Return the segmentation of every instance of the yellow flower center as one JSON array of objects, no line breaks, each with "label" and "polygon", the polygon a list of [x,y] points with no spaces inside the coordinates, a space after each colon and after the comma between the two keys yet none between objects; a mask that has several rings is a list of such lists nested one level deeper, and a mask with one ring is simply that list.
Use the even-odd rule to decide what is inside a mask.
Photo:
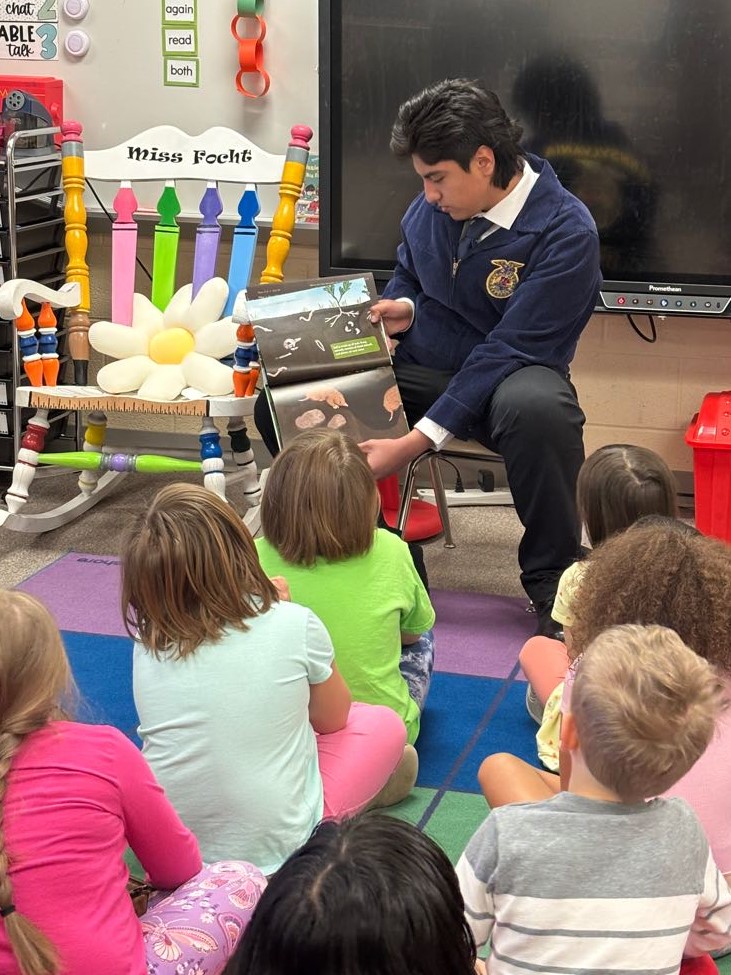
[{"label": "yellow flower center", "polygon": [[180,327],[170,327],[162,330],[153,336],[149,344],[149,357],[158,364],[180,364],[187,355],[195,349],[195,338],[187,329]]}]

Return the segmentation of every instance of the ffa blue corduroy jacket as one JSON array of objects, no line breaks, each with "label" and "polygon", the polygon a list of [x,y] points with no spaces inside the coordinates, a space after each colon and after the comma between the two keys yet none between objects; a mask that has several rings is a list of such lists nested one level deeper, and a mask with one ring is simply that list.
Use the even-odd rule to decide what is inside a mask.
[{"label": "ffa blue corduroy jacket", "polygon": [[470,428],[482,419],[493,391],[509,374],[526,365],[544,365],[566,374],[579,338],[595,306],[600,284],[599,243],[594,221],[584,204],[562,187],[548,161],[527,154],[529,165],[540,175],[510,231],[499,227],[456,265],[456,251],[463,224],[429,204],[422,193],[411,204],[402,221],[402,236],[395,273],[384,292],[384,298],[409,297],[415,304],[414,325],[401,337],[395,359],[456,372],[446,391],[425,415],[457,436],[468,437]]}]

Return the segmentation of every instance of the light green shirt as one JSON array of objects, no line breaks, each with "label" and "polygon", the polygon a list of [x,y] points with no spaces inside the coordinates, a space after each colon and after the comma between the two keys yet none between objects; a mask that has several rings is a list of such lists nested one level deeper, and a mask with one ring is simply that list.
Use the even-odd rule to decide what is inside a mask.
[{"label": "light green shirt", "polygon": [[325,682],[332,673],[333,647],[325,629],[315,615],[303,607],[285,601],[249,621],[247,632],[229,629],[217,644],[204,644],[184,659],[156,658],[136,642],[133,661],[133,685],[144,755],[183,821],[197,836],[204,862],[239,858],[256,864],[266,875],[275,871],[290,854],[305,842],[324,811],[315,735],[309,721],[310,684]]},{"label": "light green shirt", "polygon": [[420,710],[409,694],[407,684],[400,672],[401,632],[419,635],[433,626],[435,614],[425,589],[415,569],[407,545],[394,534],[383,529],[376,529],[372,548],[363,555],[335,562],[318,559],[314,566],[306,567],[285,562],[267,539],[259,538],[256,543],[262,566],[269,576],[283,575],[288,582],[293,600],[311,609],[325,624],[334,645],[336,663],[356,701],[389,706],[401,716],[407,727],[409,742],[413,744],[419,732]]}]

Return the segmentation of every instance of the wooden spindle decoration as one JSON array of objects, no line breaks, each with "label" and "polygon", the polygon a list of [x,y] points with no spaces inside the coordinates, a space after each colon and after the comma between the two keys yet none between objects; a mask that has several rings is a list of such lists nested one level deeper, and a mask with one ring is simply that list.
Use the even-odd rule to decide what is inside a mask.
[{"label": "wooden spindle decoration", "polygon": [[153,473],[200,472],[201,463],[162,455],[129,454],[120,452],[116,453],[89,453],[82,451],[71,451],[38,455],[38,463],[69,468],[81,468],[103,472],[112,471],[120,473],[132,472]]},{"label": "wooden spindle decoration", "polygon": [[259,483],[259,477],[256,463],[245,423],[240,417],[233,417],[229,419],[227,427],[230,440],[232,454],[237,470],[236,480],[241,479],[246,502],[249,507],[261,503],[261,491]]},{"label": "wooden spindle decoration", "polygon": [[35,322],[27,307],[25,300],[22,301],[22,314],[15,321],[15,327],[17,332],[19,353],[22,357],[24,371],[32,386],[41,386],[43,377],[43,367],[40,354]]},{"label": "wooden spindle decoration", "polygon": [[[87,416],[83,447],[84,452],[100,454],[104,445],[107,427],[107,415],[99,410],[93,410]],[[100,476],[98,470],[82,468],[78,482],[78,486],[81,493],[87,496],[91,495],[95,489]]]},{"label": "wooden spindle decoration", "polygon": [[272,220],[272,227],[267,246],[267,264],[260,278],[260,283],[275,283],[283,281],[283,267],[290,249],[296,216],[296,204],[302,189],[313,130],[306,126],[294,126],[291,130],[292,137],[287,150],[279,192],[279,204]]},{"label": "wooden spindle decoration", "polygon": [[204,483],[205,487],[218,495],[222,500],[226,501],[223,453],[220,443],[220,435],[214,421],[207,416],[202,419],[201,431],[199,439],[201,445],[200,452]]},{"label": "wooden spindle decoration", "polygon": [[43,302],[38,318],[39,341],[38,346],[42,363],[43,379],[46,386],[56,386],[58,382],[59,368],[59,362],[57,332],[57,319],[49,302]]},{"label": "wooden spindle decoration", "polygon": [[138,229],[134,216],[138,203],[130,181],[122,181],[112,204],[116,213],[112,229],[112,293],[111,300],[112,322],[125,325],[132,325],[135,283],[135,270]]},{"label": "wooden spindle decoration", "polygon": [[77,385],[86,385],[88,380],[88,367],[90,348],[88,339],[90,303],[89,268],[86,259],[88,244],[86,213],[83,196],[85,186],[82,129],[81,123],[74,121],[62,122],[62,181],[65,194],[65,245],[68,257],[66,272],[66,282],[79,282],[81,293],[80,303],[65,319],[68,336],[69,352],[74,363],[74,380]]},{"label": "wooden spindle decoration", "polygon": [[5,497],[6,506],[11,514],[17,514],[27,502],[30,488],[37,469],[38,459],[44,448],[49,427],[47,410],[40,410],[29,420],[21,442],[21,447],[14,467],[12,483]]},{"label": "wooden spindle decoration", "polygon": [[250,322],[241,322],[237,328],[236,335],[237,343],[234,355],[234,392],[236,397],[253,396],[256,390],[256,386],[260,372],[258,348],[253,327]]}]

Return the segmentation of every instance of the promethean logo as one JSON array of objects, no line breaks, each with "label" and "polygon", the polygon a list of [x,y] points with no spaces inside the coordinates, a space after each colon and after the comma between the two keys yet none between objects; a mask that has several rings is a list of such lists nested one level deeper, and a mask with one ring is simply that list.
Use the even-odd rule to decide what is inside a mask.
[{"label": "promethean logo", "polygon": [[682,288],[674,286],[655,286],[650,284],[648,289],[650,292],[673,293],[682,293]]}]

